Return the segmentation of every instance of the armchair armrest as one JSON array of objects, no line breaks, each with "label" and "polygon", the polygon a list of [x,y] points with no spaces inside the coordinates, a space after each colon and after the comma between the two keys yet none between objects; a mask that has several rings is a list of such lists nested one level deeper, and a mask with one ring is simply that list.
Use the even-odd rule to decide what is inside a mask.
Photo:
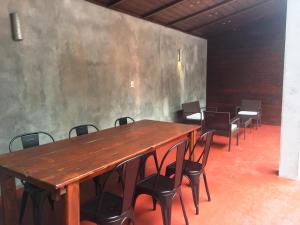
[{"label": "armchair armrest", "polygon": [[240,118],[239,117],[235,117],[231,119],[230,124],[239,124],[240,122]]}]

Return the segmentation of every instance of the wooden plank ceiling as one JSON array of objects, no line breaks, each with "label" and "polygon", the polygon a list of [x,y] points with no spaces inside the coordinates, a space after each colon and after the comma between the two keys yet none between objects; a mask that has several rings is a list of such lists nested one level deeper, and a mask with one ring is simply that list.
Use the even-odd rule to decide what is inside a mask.
[{"label": "wooden plank ceiling", "polygon": [[202,37],[209,37],[228,30],[234,30],[246,24],[250,23],[263,17],[274,15],[282,9],[282,4],[279,4],[284,0],[87,0],[99,5],[126,13],[139,18],[143,19],[169,27],[194,35]]}]

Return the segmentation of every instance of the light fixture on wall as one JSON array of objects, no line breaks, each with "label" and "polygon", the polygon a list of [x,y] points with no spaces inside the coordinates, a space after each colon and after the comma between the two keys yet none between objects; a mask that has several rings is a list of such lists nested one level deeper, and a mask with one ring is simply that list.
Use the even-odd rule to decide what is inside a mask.
[{"label": "light fixture on wall", "polygon": [[182,61],[183,61],[183,52],[181,48],[180,47],[177,51],[177,70],[178,74],[182,80],[183,76],[184,78],[184,69]]},{"label": "light fixture on wall", "polygon": [[16,41],[22,41],[23,39],[21,28],[20,19],[17,12],[12,12],[14,13],[10,13],[11,26],[12,36],[13,40]]},{"label": "light fixture on wall", "polygon": [[180,62],[181,64],[182,60],[182,49],[178,49],[178,62]]}]

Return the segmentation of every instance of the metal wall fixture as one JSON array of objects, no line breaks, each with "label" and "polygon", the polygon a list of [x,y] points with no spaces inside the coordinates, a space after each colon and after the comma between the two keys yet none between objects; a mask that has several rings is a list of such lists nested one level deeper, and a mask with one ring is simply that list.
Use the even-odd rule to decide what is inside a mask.
[{"label": "metal wall fixture", "polygon": [[178,62],[182,62],[182,49],[178,49]]},{"label": "metal wall fixture", "polygon": [[12,36],[13,40],[16,41],[22,41],[23,39],[22,32],[21,28],[20,19],[17,12],[12,12],[14,13],[10,13],[11,26]]}]

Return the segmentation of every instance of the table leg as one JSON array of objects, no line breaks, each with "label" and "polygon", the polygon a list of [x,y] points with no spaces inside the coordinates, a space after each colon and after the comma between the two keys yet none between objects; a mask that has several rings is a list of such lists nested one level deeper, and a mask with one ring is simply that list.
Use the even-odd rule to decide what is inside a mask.
[{"label": "table leg", "polygon": [[74,183],[67,186],[66,195],[66,199],[65,214],[66,212],[65,219],[65,224],[68,225],[80,225],[80,194],[79,183]]},{"label": "table leg", "polygon": [[15,178],[8,175],[4,175],[0,174],[1,195],[2,201],[2,215],[1,221],[3,225],[17,225],[18,223],[18,212],[19,214],[16,192],[16,187]]}]

